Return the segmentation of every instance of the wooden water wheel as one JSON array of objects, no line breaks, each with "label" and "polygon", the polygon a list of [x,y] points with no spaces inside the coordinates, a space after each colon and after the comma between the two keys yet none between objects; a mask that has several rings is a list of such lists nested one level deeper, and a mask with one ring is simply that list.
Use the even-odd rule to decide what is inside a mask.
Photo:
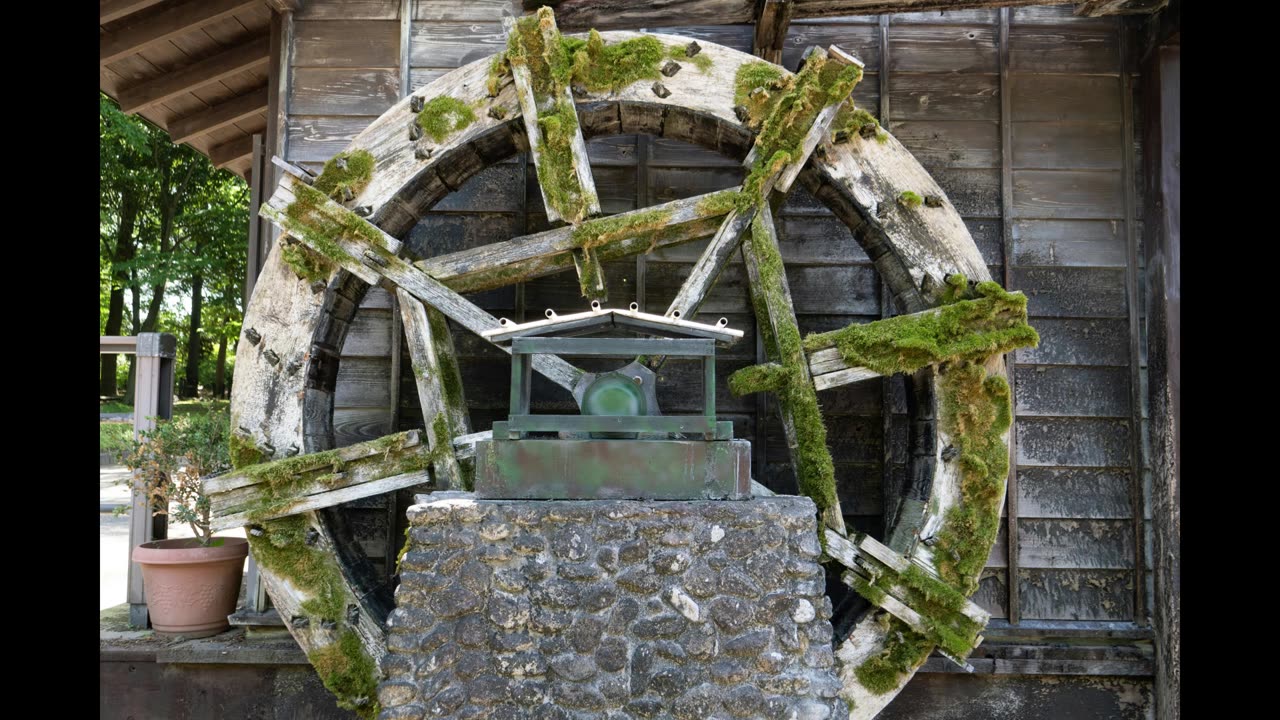
[{"label": "wooden water wheel", "polygon": [[[335,505],[432,481],[438,489],[464,487],[479,429],[471,428],[447,322],[480,334],[500,321],[460,295],[575,268],[589,297],[606,293],[598,263],[712,235],[711,241],[665,314],[693,318],[727,260],[741,248],[760,325],[772,340],[771,361],[801,379],[780,405],[793,461],[800,460],[806,431],[795,415],[821,390],[880,375],[867,367],[851,367],[837,348],[807,349],[778,339],[799,336],[785,276],[769,275],[777,250],[769,202],[735,205],[733,191],[680,200],[592,222],[599,210],[583,138],[621,134],[646,134],[695,143],[758,167],[760,146],[753,147],[759,127],[735,96],[740,69],[760,59],[725,47],[657,34],[609,32],[598,35],[605,48],[648,37],[669,49],[661,75],[606,89],[552,87],[525,63],[485,58],[446,74],[398,103],[361,133],[319,178],[277,160],[288,171],[261,210],[286,232],[264,265],[246,314],[232,398],[233,450],[242,465],[282,458],[209,481],[218,528],[249,525],[255,554],[274,604],[331,689],[351,706],[370,709],[376,664],[385,652],[384,627],[391,606]],[[848,92],[811,111],[789,156],[767,163],[753,191],[776,202],[798,182],[846,224],[870,256],[902,313],[926,314],[942,300],[954,276],[989,282],[988,270],[958,213],[936,183],[904,147],[882,130],[837,137],[832,126]],[[857,608],[853,628],[838,649],[842,680],[855,717],[873,717],[905,684],[925,657],[913,657],[890,681],[868,689],[857,669],[902,639],[902,626],[935,640],[936,612],[925,611],[927,589],[941,587],[929,539],[940,531],[950,510],[965,503],[960,472],[947,456],[954,442],[940,425],[934,367],[916,371],[911,480],[881,540],[846,532],[837,501],[824,511],[826,554],[846,568],[844,579],[875,603]],[[333,451],[333,404],[339,351],[361,299],[372,284],[392,288],[398,297],[426,428]],[[404,258],[400,241],[431,207],[482,169],[532,148],[550,219],[569,218],[574,224],[473,249],[419,259]],[[569,192],[546,187],[555,159],[539,157],[548,130],[548,108],[573,110],[579,129],[568,131]],[[334,264],[326,282],[303,279],[283,258],[303,245]],[[570,392],[583,371],[556,356],[537,356],[534,370]],[[944,605],[964,626],[981,630],[989,615],[963,597]],[[857,59],[835,48],[812,51],[806,62],[857,67]],[[791,74],[773,65],[778,82],[747,93],[787,93]],[[442,107],[447,123],[424,129],[421,112]],[[1004,366],[997,353],[984,365],[989,377],[1004,378]],[[542,22],[547,47],[561,48],[553,23]],[[983,512],[999,514],[1004,481]],[[904,201],[907,189],[930,202]]]}]

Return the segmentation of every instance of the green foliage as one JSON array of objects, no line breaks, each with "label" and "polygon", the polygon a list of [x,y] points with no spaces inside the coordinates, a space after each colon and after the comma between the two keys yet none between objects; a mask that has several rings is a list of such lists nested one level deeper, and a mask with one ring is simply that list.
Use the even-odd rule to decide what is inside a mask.
[{"label": "green foliage", "polygon": [[766,363],[743,368],[735,372],[729,379],[729,389],[736,396],[765,391],[776,391],[782,388],[790,381],[792,377],[787,368],[780,365]]},{"label": "green foliage", "polygon": [[504,80],[511,74],[510,66],[507,60],[507,55],[505,51],[497,54],[491,59],[486,81],[487,92],[490,97],[496,97],[499,93]]},{"label": "green foliage", "polygon": [[672,45],[667,47],[667,57],[678,62],[687,63],[691,63],[704,75],[709,74],[714,62],[709,54],[701,52],[693,57],[688,57],[686,53],[686,45]]},{"label": "green foliage", "polygon": [[655,37],[643,36],[612,44],[605,44],[597,31],[591,30],[586,45],[571,52],[572,64],[571,80],[594,92],[603,91],[616,91],[642,80],[658,80],[661,76],[659,70],[660,65],[667,56],[666,48]]},{"label": "green foliage", "polygon": [[[750,116],[748,124],[753,127],[758,125],[768,113],[768,110],[777,99],[776,94],[787,89],[794,84],[794,77],[789,77],[784,80],[784,70],[778,66],[764,61],[753,61],[740,65],[735,75],[734,87],[735,91],[734,100],[735,105],[742,105],[746,107]],[[766,93],[753,99],[749,96],[755,88],[763,88]]]},{"label": "green foliage", "polygon": [[427,135],[438,143],[453,133],[464,129],[476,120],[475,112],[468,104],[447,95],[442,95],[427,101],[417,116],[417,122]]},{"label": "green foliage", "polygon": [[113,453],[120,455],[132,450],[133,444],[133,430],[131,422],[100,422],[100,451]]},{"label": "green foliage", "polygon": [[860,683],[869,691],[876,694],[884,694],[896,690],[903,675],[924,662],[932,651],[934,643],[896,618],[890,618],[886,615],[888,627],[888,637],[885,645],[879,654],[870,658],[855,669],[855,675]]},{"label": "green foliage", "polygon": [[582,187],[573,159],[572,144],[578,131],[578,122],[574,105],[566,101],[557,101],[550,111],[539,114],[538,124],[542,134],[537,165],[539,184],[549,204],[559,212],[564,219],[572,223],[580,222],[586,215],[587,207],[594,198]]},{"label": "green foliage", "polygon": [[133,481],[138,492],[147,496],[154,515],[170,514],[174,520],[188,524],[202,544],[208,546],[212,537],[209,525],[210,503],[202,491],[201,478],[230,469],[231,463],[228,447],[230,432],[229,414],[224,410],[211,409],[204,413],[194,413],[158,421],[156,427],[141,434],[140,441],[132,444],[124,459],[125,465],[136,472]]}]

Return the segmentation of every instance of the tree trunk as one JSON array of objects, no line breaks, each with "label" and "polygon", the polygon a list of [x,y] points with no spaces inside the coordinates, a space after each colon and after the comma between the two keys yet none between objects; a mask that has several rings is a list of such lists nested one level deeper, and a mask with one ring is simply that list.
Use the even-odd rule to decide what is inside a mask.
[{"label": "tree trunk", "polygon": [[192,279],[192,290],[191,311],[188,332],[187,362],[185,372],[184,389],[183,396],[188,397],[197,397],[199,385],[199,367],[201,359],[201,339],[199,334],[201,322],[203,277],[200,272],[195,272]]},{"label": "tree trunk", "polygon": [[[123,323],[124,301],[124,289],[129,280],[128,273],[117,265],[134,258],[134,241],[133,236],[138,207],[137,198],[132,190],[126,188],[122,193],[118,231],[115,246],[111,252],[112,272],[112,288],[109,301],[109,314],[103,334],[109,336],[120,335]],[[116,372],[118,355],[114,354],[103,354],[101,358],[100,381],[100,396],[115,396],[117,392]]]},{"label": "tree trunk", "polygon": [[225,330],[220,334],[217,358],[214,385],[214,391],[215,397],[220,398],[224,397],[225,391],[225,373],[227,349],[228,342]]}]

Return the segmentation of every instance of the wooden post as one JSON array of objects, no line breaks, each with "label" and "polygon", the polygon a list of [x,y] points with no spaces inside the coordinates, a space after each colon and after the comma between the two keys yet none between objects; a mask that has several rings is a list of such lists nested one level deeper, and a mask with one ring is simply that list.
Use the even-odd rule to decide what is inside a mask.
[{"label": "wooden post", "polygon": [[1151,502],[1154,586],[1153,621],[1155,633],[1155,695],[1157,720],[1174,720],[1180,716],[1180,228],[1180,46],[1176,43],[1155,48],[1141,67],[1145,123],[1143,137],[1145,192],[1144,218],[1148,333],[1148,388],[1152,461]]},{"label": "wooden post", "polygon": [[243,294],[244,306],[247,307],[265,258],[262,248],[262,233],[264,224],[269,225],[252,210],[260,205],[264,196],[265,183],[270,174],[266,169],[267,164],[265,158],[262,133],[255,133],[253,137],[253,153],[249,172],[250,200],[249,226],[248,230],[246,276]]},{"label": "wooden post", "polygon": [[[1010,10],[1002,7],[999,11],[1000,113],[1001,151],[1002,163],[1001,175],[1002,255],[1002,281],[1006,289],[1011,286],[1014,255],[1012,208],[1014,200],[1012,157],[1013,153],[1009,37]],[[1011,625],[1017,625],[1021,618],[1019,573],[1020,563],[1019,509],[1018,468],[1016,447],[1017,432],[1009,432],[1008,448],[1010,462],[1006,482],[1006,503],[1005,507],[1007,547],[1006,585],[1007,589],[1007,615]],[[1016,397],[1015,353],[1010,353],[1005,356],[1006,369],[1011,397]],[[1010,404],[1011,426],[1016,428],[1016,405]]]},{"label": "wooden post", "polygon": [[[174,367],[177,343],[174,335],[166,333],[140,333],[137,340],[137,365],[135,377],[134,438],[138,439],[141,433],[154,428],[156,418],[169,419],[172,414]],[[129,543],[130,560],[127,578],[131,626],[146,628],[149,623],[141,570],[131,559],[133,549],[142,543],[165,538],[167,534],[167,515],[153,516],[146,496],[137,492],[135,487],[131,492]]]}]

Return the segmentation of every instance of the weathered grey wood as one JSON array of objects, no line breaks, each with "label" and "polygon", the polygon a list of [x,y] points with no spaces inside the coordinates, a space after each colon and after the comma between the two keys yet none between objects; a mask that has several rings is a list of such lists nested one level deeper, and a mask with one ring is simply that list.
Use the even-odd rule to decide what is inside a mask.
[{"label": "weathered grey wood", "polygon": [[[572,251],[580,245],[574,238],[577,228],[569,226],[447,254],[434,256],[414,264],[429,275],[460,292],[483,290],[510,284],[513,278],[527,280],[564,270],[573,264]],[[654,211],[670,212],[670,217],[662,227],[654,230],[637,230],[622,237],[604,240],[592,248],[604,260],[636,254],[639,249],[648,247],[663,248],[705,237],[707,224],[700,221],[718,217],[703,203],[712,195],[702,195],[618,215],[619,220]]]},{"label": "weathered grey wood", "polygon": [[1046,569],[1024,568],[1019,572],[1020,596],[1024,619],[1050,620],[1133,621],[1133,570],[1087,569]]},{"label": "weathered grey wood", "polygon": [[[146,106],[164,102],[175,97],[242,72],[267,65],[269,40],[266,34],[241,44],[139,84],[120,90],[117,99],[123,112],[134,113]],[[265,107],[265,100],[260,107]]]},{"label": "weathered grey wood", "polygon": [[[335,259],[345,269],[371,284],[377,284],[384,278],[394,285],[407,291],[473,332],[480,333],[487,329],[499,327],[498,319],[478,307],[401,258],[393,257],[400,249],[401,242],[378,230],[384,253],[380,259],[386,266],[363,264],[353,258],[364,258],[366,252],[374,252],[359,242],[344,238],[333,239],[347,254],[347,258]],[[282,183],[260,212],[288,232],[291,228],[298,229],[297,221],[285,215],[285,209],[295,199],[291,185],[297,180],[291,177],[286,183]],[[540,355],[533,358],[534,369],[566,389],[572,389],[581,371],[558,358]],[[358,217],[330,200],[325,200],[322,212],[351,217]],[[360,222],[368,222],[359,217]]]},{"label": "weathered grey wood", "polygon": [[[383,112],[394,104],[399,95],[398,70],[382,68],[362,69],[341,69],[306,67],[296,67],[291,70],[292,86],[289,97],[289,116],[309,115],[320,116],[363,116],[367,119]],[[407,123],[399,125],[402,131]]]},{"label": "weathered grey wood", "polygon": [[100,65],[104,65],[133,54],[149,46],[157,44],[260,4],[261,0],[193,0],[152,15],[102,36],[100,42]]},{"label": "weathered grey wood", "polygon": [[[563,88],[562,97],[537,98],[534,91],[530,70],[526,64],[510,63],[530,150],[531,158],[536,170],[541,156],[540,149],[542,141],[538,120],[539,111],[546,111],[560,101],[577,108],[570,87]],[[553,222],[563,219],[575,224],[590,216],[599,214],[601,210],[580,121],[570,145],[575,174],[579,183],[584,203],[582,217],[562,218],[560,212],[550,204],[545,188],[542,193],[548,221]],[[556,24],[553,17],[552,22],[541,24],[544,46],[558,52],[563,52],[558,45]],[[503,27],[508,36],[515,31],[516,18],[509,16],[503,19]]]},{"label": "weathered grey wood", "polygon": [[755,16],[755,27],[752,53],[769,62],[780,65],[782,57],[782,51],[796,3],[791,0],[760,0],[757,4]]},{"label": "weathered grey wood", "polygon": [[[779,279],[781,288],[765,288],[760,265],[763,260],[750,243],[744,243],[741,249],[748,276],[754,306],[766,310],[767,318],[763,319],[772,329],[772,338],[779,338],[783,332],[799,337],[799,332],[788,283],[784,273]],[[803,386],[805,392],[814,392],[807,359],[802,348],[795,347],[789,352],[781,346],[775,348],[778,361],[798,375],[793,381]],[[792,408],[780,399],[779,409],[793,466],[800,472],[797,456],[800,440]],[[767,203],[762,203],[755,214],[753,222],[760,223],[760,232],[765,236],[766,252],[780,255],[772,213]],[[822,512],[823,522],[843,536],[847,532],[838,498]]]},{"label": "weathered grey wood", "polygon": [[[134,392],[133,439],[139,441],[142,433],[156,428],[156,419],[167,420],[172,416],[174,375],[177,341],[173,335],[166,333],[142,333],[137,336],[133,350],[137,357],[134,375]],[[148,615],[141,567],[132,560],[132,550],[143,543],[167,538],[167,515],[153,515],[150,498],[135,487],[130,487],[131,498],[129,517],[129,550],[131,554],[127,574],[127,600],[130,606],[130,624],[139,627],[148,627]]]},{"label": "weathered grey wood", "polygon": [[[1010,8],[1001,8],[999,12],[1000,111],[1001,209],[1011,208],[1014,201],[1013,177],[1014,153],[1011,95],[1010,22]],[[1020,517],[1017,464],[1013,461],[1016,456],[1016,434],[1012,434],[1009,449],[1010,464],[1006,479],[1005,535],[1007,564],[1007,577],[1018,577],[1022,555],[1020,548],[1021,536],[1019,525]],[[1013,234],[1011,213],[1002,212],[1002,261],[1003,283],[1006,288],[1012,287],[1013,251]],[[1019,582],[1008,582],[1006,609],[1011,622],[1017,624],[1021,617]],[[1016,357],[1006,357],[1009,373],[1010,394],[1016,398],[1017,380]],[[1011,415],[1011,424],[1016,425],[1018,408],[1015,402]]]},{"label": "weathered grey wood", "polygon": [[215,105],[199,113],[178,118],[170,122],[167,129],[173,142],[179,144],[186,142],[199,135],[205,134],[248,118],[265,111],[268,106],[268,88],[264,86]]},{"label": "weathered grey wood", "polygon": [[[462,393],[462,382],[454,356],[452,338],[441,315],[433,323],[430,314],[438,312],[428,308],[402,288],[397,288],[396,292],[412,363],[413,375],[425,424],[425,431],[431,448],[434,452],[440,439],[433,433],[435,417],[443,416],[448,431],[447,442],[457,435],[466,435],[469,431],[469,420],[465,397]],[[433,464],[436,486],[444,490],[465,488],[462,472],[451,449]],[[459,388],[456,398],[449,396],[448,388]],[[393,379],[398,384],[398,376]]]},{"label": "weathered grey wood", "polygon": [[272,519],[335,506],[364,498],[381,495],[403,489],[429,483],[431,479],[428,471],[422,470],[364,482],[331,490],[301,496],[297,502],[290,505],[288,509],[274,513],[258,514],[251,512],[235,513],[212,519],[211,526],[215,531],[240,527],[252,522]]},{"label": "weathered grey wood", "polygon": [[1108,418],[1027,418],[1017,425],[1017,460],[1021,466],[1088,467],[1126,467],[1129,461],[1130,426],[1128,420]]},{"label": "weathered grey wood", "polygon": [[294,24],[295,39],[292,62],[295,67],[360,68],[389,67],[398,76],[400,24],[397,20],[380,21],[372,20],[341,22],[298,20]]}]

